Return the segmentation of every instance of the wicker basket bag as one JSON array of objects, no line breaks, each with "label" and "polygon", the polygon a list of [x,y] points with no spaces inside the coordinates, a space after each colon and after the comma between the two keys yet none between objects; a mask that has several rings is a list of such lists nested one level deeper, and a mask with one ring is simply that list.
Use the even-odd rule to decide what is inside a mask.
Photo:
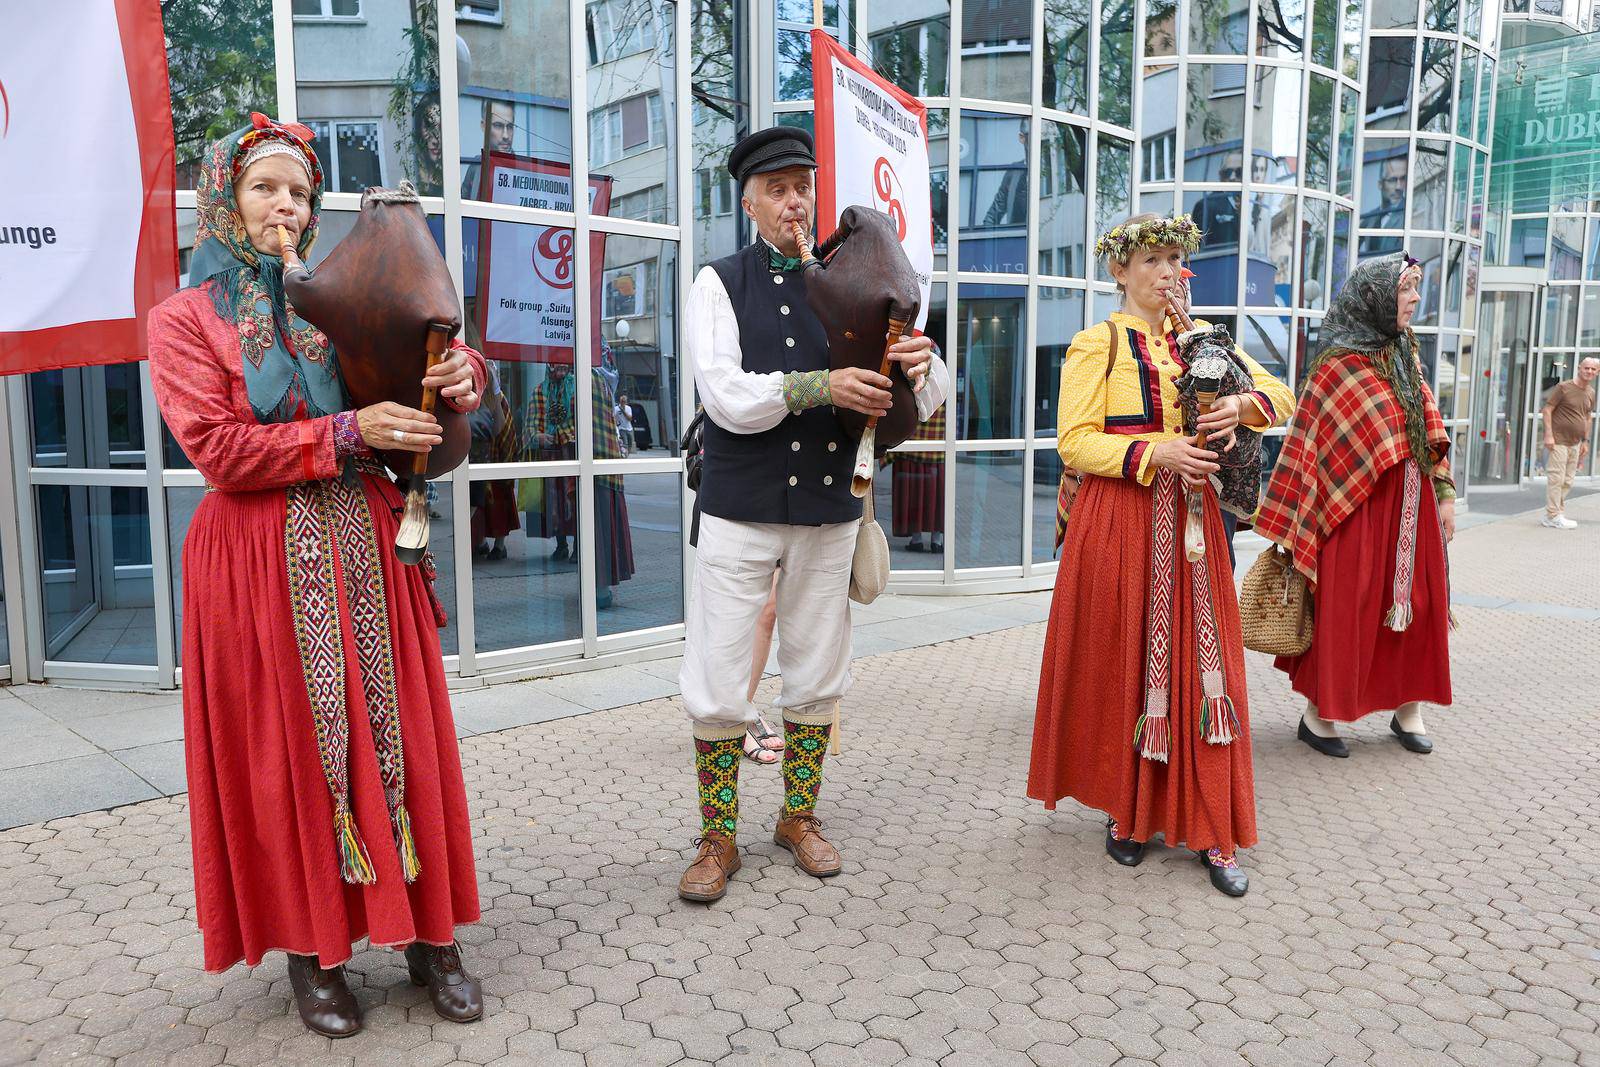
[{"label": "wicker basket bag", "polygon": [[1252,650],[1278,656],[1302,655],[1310,647],[1313,630],[1312,600],[1305,577],[1293,568],[1290,553],[1275,544],[1259,556],[1244,576],[1239,601],[1243,645]]}]

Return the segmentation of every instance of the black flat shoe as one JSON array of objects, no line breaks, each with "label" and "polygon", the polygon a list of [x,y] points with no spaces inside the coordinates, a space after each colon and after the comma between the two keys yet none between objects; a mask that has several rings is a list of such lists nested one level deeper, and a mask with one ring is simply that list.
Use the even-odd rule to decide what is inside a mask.
[{"label": "black flat shoe", "polygon": [[1196,853],[1202,863],[1207,867],[1211,884],[1219,891],[1232,897],[1242,897],[1248,890],[1249,882],[1247,873],[1239,866],[1224,866],[1213,863],[1207,852]]},{"label": "black flat shoe", "polygon": [[1106,839],[1106,851],[1116,862],[1124,866],[1136,866],[1142,861],[1144,852],[1144,843],[1132,840],[1119,840],[1113,837],[1108,828]]},{"label": "black flat shoe", "polygon": [[1341,738],[1322,738],[1311,731],[1302,720],[1299,724],[1297,733],[1298,739],[1305,743],[1318,752],[1325,755],[1338,758],[1348,758],[1349,752],[1345,741]]},{"label": "black flat shoe", "polygon": [[1411,752],[1419,754],[1430,754],[1433,750],[1433,742],[1426,735],[1408,732],[1402,729],[1398,723],[1397,717],[1391,717],[1391,729],[1405,749]]}]

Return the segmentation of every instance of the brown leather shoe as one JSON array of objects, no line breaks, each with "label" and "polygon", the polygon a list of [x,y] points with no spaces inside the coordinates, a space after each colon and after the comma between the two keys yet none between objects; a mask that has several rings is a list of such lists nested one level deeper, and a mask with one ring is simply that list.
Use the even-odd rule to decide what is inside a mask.
[{"label": "brown leather shoe", "polygon": [[830,877],[839,873],[843,864],[838,852],[820,833],[820,820],[810,811],[781,816],[775,831],[774,842],[793,853],[800,868],[807,873],[817,877]]},{"label": "brown leather shoe", "polygon": [[415,942],[406,947],[405,953],[411,980],[414,985],[426,986],[437,1013],[446,1020],[465,1023],[476,1020],[484,1014],[480,982],[465,970],[457,945],[436,946]]},{"label": "brown leather shoe", "polygon": [[346,983],[342,966],[323,970],[314,956],[288,954],[288,974],[299,1015],[310,1030],[330,1038],[349,1037],[360,1031],[362,1026],[356,1001]]},{"label": "brown leather shoe", "polygon": [[718,900],[725,894],[728,879],[741,868],[742,862],[733,839],[719,832],[709,831],[698,840],[699,850],[695,859],[680,879],[679,896],[685,900],[707,902]]}]

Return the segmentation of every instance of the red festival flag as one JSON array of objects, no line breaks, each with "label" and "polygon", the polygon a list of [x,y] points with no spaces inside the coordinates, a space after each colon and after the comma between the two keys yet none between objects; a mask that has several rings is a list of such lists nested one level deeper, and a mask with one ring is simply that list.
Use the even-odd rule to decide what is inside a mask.
[{"label": "red festival flag", "polygon": [[160,0],[75,0],[71,3],[12,4],[6,9],[6,38],[0,56],[0,374],[144,359],[146,314],[178,286],[174,145]]},{"label": "red festival flag", "polygon": [[933,233],[926,107],[918,99],[884,79],[820,28],[811,32],[817,160],[818,241],[833,233],[843,208],[854,205],[883,210],[896,221],[903,246],[921,285],[921,306],[915,328],[922,330],[929,312],[933,262]]}]

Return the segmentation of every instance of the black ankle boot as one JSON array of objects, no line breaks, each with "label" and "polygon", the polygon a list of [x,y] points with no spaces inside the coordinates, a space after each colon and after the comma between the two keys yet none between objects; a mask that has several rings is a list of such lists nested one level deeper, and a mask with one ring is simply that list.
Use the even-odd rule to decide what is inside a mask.
[{"label": "black ankle boot", "polygon": [[346,983],[342,966],[322,970],[316,957],[288,954],[288,974],[297,1009],[305,1025],[314,1032],[332,1038],[348,1037],[360,1031],[361,1025],[357,1003]]}]

